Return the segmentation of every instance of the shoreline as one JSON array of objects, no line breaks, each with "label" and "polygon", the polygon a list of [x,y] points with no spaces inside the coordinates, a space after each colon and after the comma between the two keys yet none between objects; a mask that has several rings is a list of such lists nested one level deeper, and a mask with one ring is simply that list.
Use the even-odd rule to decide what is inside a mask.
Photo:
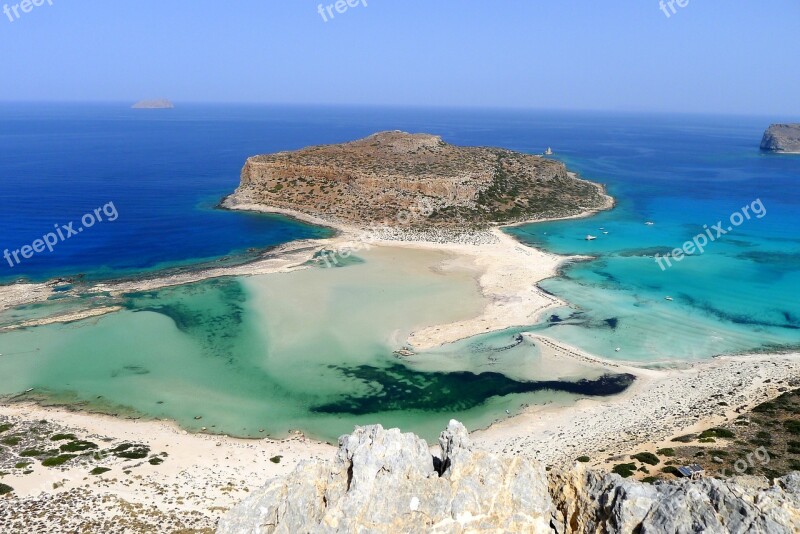
[{"label": "shoreline", "polygon": [[[635,374],[637,380],[622,394],[601,398],[583,398],[568,406],[533,405],[471,433],[475,443],[495,453],[527,455],[554,466],[569,464],[580,455],[591,455],[594,464],[654,443],[660,443],[693,427],[713,426],[780,394],[778,389],[800,387],[800,353],[723,356],[696,363],[678,362],[663,368],[648,368],[629,362],[604,359],[544,336],[523,332],[555,366],[570,359],[606,372]],[[482,232],[463,234],[459,241],[447,232],[428,234],[408,229],[389,228],[370,232],[293,212],[237,203],[227,208],[276,213],[333,228],[338,234],[328,239],[293,241],[270,250],[263,257],[242,265],[206,269],[165,276],[95,284],[86,291],[113,295],[184,284],[218,277],[258,275],[299,270],[321,250],[328,248],[388,247],[439,250],[471,261],[477,268],[476,281],[487,302],[479,317],[423,328],[412,333],[407,341],[414,349],[426,349],[491,331],[534,324],[550,308],[567,304],[537,287],[539,281],[556,275],[564,263],[587,259],[580,256],[559,256],[525,245],[495,226]],[[0,404],[0,416],[31,420],[46,419],[86,437],[97,435],[149,443],[154,450],[170,450],[170,456],[162,466],[148,467],[134,476],[92,478],[88,491],[107,493],[164,511],[175,511],[174,502],[187,491],[196,496],[191,503],[182,502],[179,513],[201,513],[209,521],[216,521],[225,508],[272,477],[287,474],[303,459],[331,457],[336,447],[298,434],[285,439],[258,438],[248,439],[201,433],[188,433],[172,421],[128,418],[15,402]],[[17,490],[16,499],[34,498],[41,493],[66,495],[87,483],[87,477],[77,469],[40,469],[31,475],[3,479]],[[63,315],[71,321],[117,310],[106,307]],[[22,327],[57,321],[57,317],[30,321]],[[564,218],[588,217],[597,212],[591,211]],[[18,298],[29,288],[11,292]],[[280,454],[280,464],[269,461]],[[719,408],[723,400],[729,408]]]}]

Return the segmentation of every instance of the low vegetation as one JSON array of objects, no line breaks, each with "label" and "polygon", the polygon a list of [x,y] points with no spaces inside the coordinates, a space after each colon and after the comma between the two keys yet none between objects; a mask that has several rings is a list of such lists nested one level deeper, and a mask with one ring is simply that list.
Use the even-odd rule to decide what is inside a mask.
[{"label": "low vegetation", "polygon": [[[642,464],[661,467],[658,474],[643,479],[679,477],[677,466],[698,464],[705,470],[706,476],[716,476],[724,478],[739,475],[760,475],[772,479],[783,476],[792,471],[800,470],[800,407],[800,390],[784,393],[775,400],[761,404],[748,413],[744,414],[727,424],[707,429],[699,433],[682,435],[671,439],[675,446],[658,449],[655,454],[648,452],[640,452],[630,457]],[[620,464],[615,471],[630,476],[642,472],[643,465],[637,469],[635,464]]]}]

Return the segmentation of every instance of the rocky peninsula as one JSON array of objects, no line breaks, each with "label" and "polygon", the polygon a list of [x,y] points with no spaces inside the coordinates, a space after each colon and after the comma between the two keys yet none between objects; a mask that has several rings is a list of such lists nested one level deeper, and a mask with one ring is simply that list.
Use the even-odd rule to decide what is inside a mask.
[{"label": "rocky peninsula", "polygon": [[761,142],[761,150],[778,153],[787,153],[800,154],[800,123],[792,124],[772,124],[765,132]]},{"label": "rocky peninsula", "polygon": [[302,150],[250,157],[243,167],[239,189],[224,203],[229,206],[258,205],[274,210],[310,216],[339,225],[366,227],[377,225],[406,226],[413,228],[484,228],[493,223],[509,223],[575,216],[590,211],[608,208],[612,202],[601,186],[578,178],[560,162],[499,148],[464,147],[448,144],[439,136],[421,133],[413,134],[397,131],[375,133],[362,139],[342,144],[309,147]]}]

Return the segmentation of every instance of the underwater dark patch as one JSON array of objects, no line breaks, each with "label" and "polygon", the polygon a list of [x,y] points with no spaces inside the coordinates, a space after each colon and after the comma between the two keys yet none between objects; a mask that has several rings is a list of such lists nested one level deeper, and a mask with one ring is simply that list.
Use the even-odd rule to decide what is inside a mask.
[{"label": "underwater dark patch", "polygon": [[653,257],[657,255],[666,256],[670,254],[674,249],[674,247],[655,246],[655,247],[624,249],[614,253],[615,256],[622,257]]},{"label": "underwater dark patch", "polygon": [[477,374],[465,371],[455,372],[420,372],[400,364],[394,364],[387,367],[364,365],[353,367],[330,366],[348,378],[360,380],[370,386],[370,391],[363,395],[346,396],[336,401],[310,408],[314,413],[362,415],[401,410],[415,410],[433,412],[462,411],[482,405],[491,397],[548,390],[591,396],[606,396],[620,393],[632,384],[636,377],[630,374],[607,374],[593,380],[585,379],[574,381],[517,381],[499,373],[491,372]]},{"label": "underwater dark patch", "polygon": [[125,366],[120,370],[112,371],[111,375],[112,377],[127,376],[145,375],[150,374],[149,370],[143,367],[139,366]]},{"label": "underwater dark patch", "polygon": [[235,347],[235,341],[241,330],[243,321],[246,296],[240,283],[234,279],[214,279],[197,283],[150,291],[127,294],[124,306],[134,312],[143,312],[147,311],[160,314],[170,318],[181,332],[193,338],[209,353],[215,356],[230,359]]},{"label": "underwater dark patch", "polygon": [[[713,307],[711,304],[693,299],[691,296],[683,294],[681,298],[692,306],[720,319],[736,324],[755,326],[779,328],[794,330],[800,329],[800,325],[788,323],[779,323],[754,319],[753,317],[739,314],[732,314],[718,308]],[[786,312],[782,313],[786,318]]]}]

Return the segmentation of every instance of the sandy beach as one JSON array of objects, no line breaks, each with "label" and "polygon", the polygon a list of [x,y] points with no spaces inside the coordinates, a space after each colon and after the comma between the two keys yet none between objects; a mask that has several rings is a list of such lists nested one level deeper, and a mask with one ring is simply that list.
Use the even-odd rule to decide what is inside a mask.
[{"label": "sandy beach", "polygon": [[[492,451],[530,456],[553,466],[571,463],[580,455],[589,455],[596,466],[638,447],[652,446],[688,430],[715,425],[800,384],[800,354],[737,356],[655,370],[616,361],[607,361],[540,335],[525,334],[526,340],[537,345],[546,363],[555,367],[577,362],[596,367],[599,372],[632,373],[638,380],[624,393],[612,398],[579,400],[573,407],[536,406],[473,433],[476,444]],[[33,421],[44,419],[82,438],[145,442],[155,452],[167,452],[166,462],[153,466],[141,461],[118,462],[102,477],[89,476],[84,466],[67,469],[35,467],[31,474],[6,476],[3,481],[16,489],[14,495],[0,502],[0,517],[15,517],[46,499],[51,519],[69,511],[76,502],[91,499],[118,499],[132,505],[131,518],[145,507],[153,517],[163,517],[183,527],[212,528],[224,511],[271,477],[286,474],[304,459],[332,457],[335,447],[298,436],[285,440],[245,440],[201,434],[188,434],[169,422],[122,419],[25,404],[0,405],[0,415],[12,421]],[[487,302],[482,314],[471,319],[424,328],[411,334],[407,344],[418,351],[493,330],[534,324],[547,309],[565,304],[537,287],[537,282],[555,275],[563,262],[582,260],[554,255],[521,244],[498,229],[458,236],[421,234],[406,230],[386,229],[366,232],[325,221],[312,221],[336,227],[340,233],[332,239],[289,243],[246,265],[189,272],[163,277],[98,284],[84,290],[119,295],[126,292],[176,285],[221,276],[241,276],[285,272],[300,268],[321,250],[338,255],[373,247],[393,247],[445,251],[452,260],[474,267],[476,282]],[[0,287],[0,307],[46,299],[49,285],[24,285]],[[21,326],[81,319],[81,312]],[[97,521],[120,510],[120,504],[108,508],[96,507]],[[84,317],[116,310],[86,311]],[[237,206],[241,209],[254,209],[258,206]],[[280,455],[279,464],[269,460]]]},{"label": "sandy beach", "polygon": [[[46,420],[55,424],[60,432],[70,432],[79,438],[100,443],[110,440],[112,444],[123,442],[145,443],[155,453],[166,453],[163,463],[154,466],[143,460],[107,459],[97,464],[111,469],[100,476],[89,475],[91,467],[80,465],[66,469],[34,465],[32,473],[6,476],[2,481],[15,489],[13,498],[0,499],[0,524],[21,525],[23,511],[42,494],[59,495],[47,512],[51,522],[71,511],[71,505],[77,506],[86,495],[103,496],[109,495],[131,504],[154,509],[147,513],[162,513],[164,518],[172,518],[175,527],[213,528],[217,519],[229,508],[272,477],[288,474],[301,460],[330,457],[335,450],[333,446],[307,439],[299,434],[284,440],[246,440],[203,434],[190,434],[169,422],[126,419],[96,414],[88,414],[55,408],[45,408],[29,404],[0,405],[0,419],[16,423]],[[83,520],[102,522],[103,514],[127,516],[124,508],[116,506],[109,510],[98,509]],[[269,459],[281,456],[278,464]],[[132,513],[127,519],[133,521],[136,515]]]}]

